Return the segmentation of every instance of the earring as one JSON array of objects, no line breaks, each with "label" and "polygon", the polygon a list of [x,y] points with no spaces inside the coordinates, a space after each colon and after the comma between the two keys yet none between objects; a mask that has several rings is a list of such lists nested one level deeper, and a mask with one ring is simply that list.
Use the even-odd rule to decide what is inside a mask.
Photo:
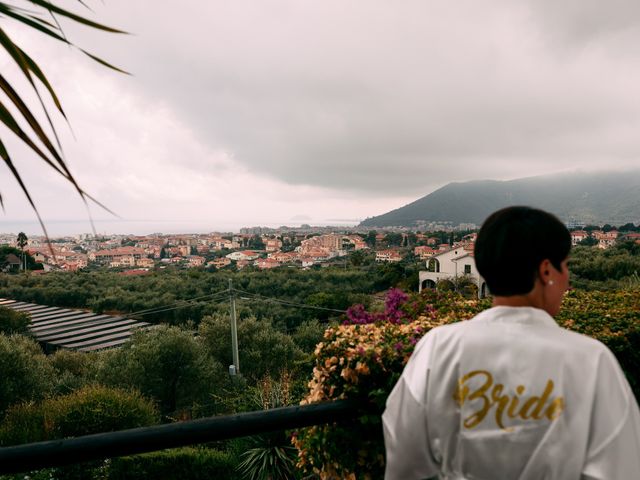
[{"label": "earring", "polygon": [[554,281],[552,280],[550,280],[546,283],[549,285],[554,285]]}]

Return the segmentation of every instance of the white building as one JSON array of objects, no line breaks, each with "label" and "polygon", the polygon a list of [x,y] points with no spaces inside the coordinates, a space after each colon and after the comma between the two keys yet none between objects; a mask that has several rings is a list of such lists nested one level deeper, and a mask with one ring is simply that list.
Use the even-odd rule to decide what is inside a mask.
[{"label": "white building", "polygon": [[488,290],[486,283],[477,270],[473,253],[473,244],[458,246],[432,256],[426,261],[427,271],[419,271],[419,292],[426,288],[436,288],[437,282],[444,280],[452,281],[454,285],[459,277],[465,276],[471,279],[478,288],[478,295],[480,299],[488,294]]},{"label": "white building", "polygon": [[243,251],[239,251],[230,253],[225,257],[235,261],[240,261],[242,260],[247,261],[254,260],[259,258],[260,254],[250,250]]}]

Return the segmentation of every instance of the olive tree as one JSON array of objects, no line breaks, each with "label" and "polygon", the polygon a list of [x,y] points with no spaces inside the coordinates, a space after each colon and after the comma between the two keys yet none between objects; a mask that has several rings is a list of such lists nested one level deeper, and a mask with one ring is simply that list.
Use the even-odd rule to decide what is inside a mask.
[{"label": "olive tree", "polygon": [[30,338],[20,335],[7,336],[0,333],[0,394],[0,414],[4,413],[9,406],[17,403],[41,399],[49,395],[53,388],[54,371],[38,344]]},{"label": "olive tree", "polygon": [[104,353],[97,376],[99,382],[109,385],[135,388],[158,403],[162,414],[167,415],[192,407],[197,404],[208,401],[210,395],[226,377],[226,371],[221,364],[213,359],[199,338],[195,337],[192,332],[176,327],[163,325],[135,333],[132,340],[119,349]]}]

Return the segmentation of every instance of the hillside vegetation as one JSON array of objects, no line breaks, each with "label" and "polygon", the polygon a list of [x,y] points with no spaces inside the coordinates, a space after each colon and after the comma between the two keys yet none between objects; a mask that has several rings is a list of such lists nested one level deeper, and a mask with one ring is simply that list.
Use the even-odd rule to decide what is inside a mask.
[{"label": "hillside vegetation", "polygon": [[589,224],[622,224],[639,221],[640,201],[640,170],[631,172],[577,173],[532,177],[506,181],[485,180],[449,184],[405,206],[383,214],[366,219],[359,225],[371,227],[400,226],[415,226],[417,221],[434,222],[450,222],[454,225],[462,223],[474,223],[479,225],[494,211],[512,205],[526,205],[552,212],[565,221],[574,220]]}]

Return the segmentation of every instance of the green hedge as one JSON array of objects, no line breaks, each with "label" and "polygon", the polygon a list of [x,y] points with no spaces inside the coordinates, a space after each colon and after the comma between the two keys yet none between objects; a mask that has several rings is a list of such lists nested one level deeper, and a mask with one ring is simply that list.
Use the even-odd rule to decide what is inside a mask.
[{"label": "green hedge", "polygon": [[8,335],[17,334],[29,335],[28,327],[30,323],[30,315],[26,313],[13,310],[4,306],[0,306],[0,332]]},{"label": "green hedge", "polygon": [[0,446],[4,446],[111,431],[146,426],[156,423],[158,419],[157,412],[152,402],[135,392],[95,385],[85,387],[67,395],[47,399],[39,403],[26,403],[12,406],[8,410],[0,427]]},{"label": "green hedge", "polygon": [[237,463],[232,454],[211,449],[203,448],[182,448],[145,454],[118,458],[111,460],[107,478],[111,480],[137,480],[150,479],[177,480],[206,479],[213,480],[218,479],[233,480],[242,478],[235,472]]},{"label": "green hedge", "polygon": [[53,388],[55,375],[40,346],[33,340],[22,335],[16,334],[10,336],[0,333],[0,417],[11,405],[21,402],[36,401],[46,397],[50,394]]}]

